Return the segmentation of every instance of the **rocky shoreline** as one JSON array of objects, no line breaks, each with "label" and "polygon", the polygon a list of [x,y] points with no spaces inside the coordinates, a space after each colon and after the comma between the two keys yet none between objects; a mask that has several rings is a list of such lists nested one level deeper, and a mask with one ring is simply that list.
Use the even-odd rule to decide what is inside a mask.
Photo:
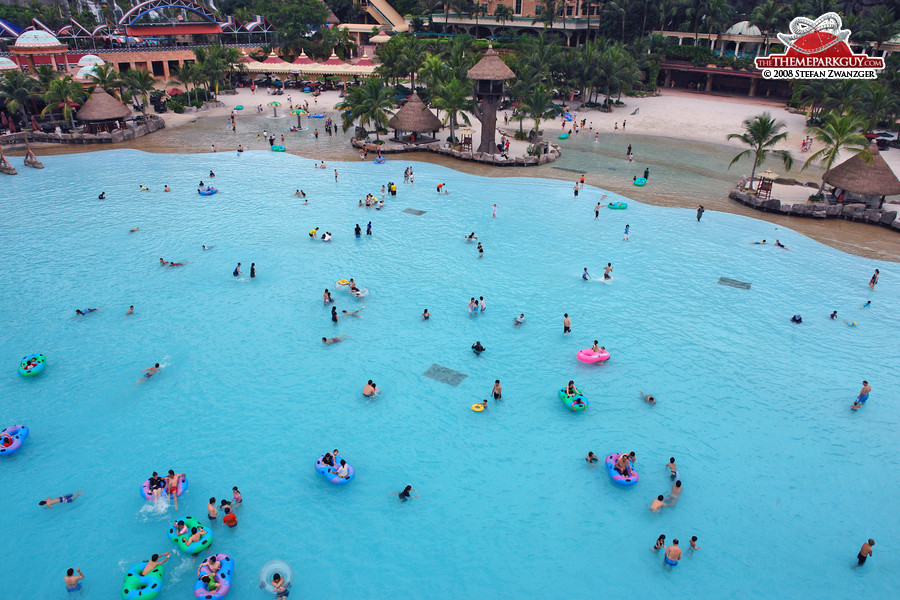
[{"label": "rocky shoreline", "polygon": [[[413,144],[392,141],[382,145],[380,149],[382,155],[414,152],[428,152],[446,156],[460,160],[479,163],[488,165],[505,167],[512,166],[524,167],[544,165],[555,161],[561,154],[560,146],[555,144],[548,144],[546,153],[536,156],[513,157],[507,158],[494,154],[451,149],[447,144],[437,141],[424,144]],[[354,147],[361,150],[367,148],[370,152],[374,152],[372,143],[359,139],[355,139],[350,142]]]}]

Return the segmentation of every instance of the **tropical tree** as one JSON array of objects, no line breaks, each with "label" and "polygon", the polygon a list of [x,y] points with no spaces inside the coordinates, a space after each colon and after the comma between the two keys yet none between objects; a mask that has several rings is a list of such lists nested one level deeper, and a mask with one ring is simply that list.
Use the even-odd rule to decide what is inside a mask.
[{"label": "tropical tree", "polygon": [[439,86],[436,92],[433,104],[437,108],[443,109],[447,114],[446,122],[449,121],[451,141],[456,139],[454,133],[458,118],[461,116],[463,121],[469,125],[470,120],[467,114],[463,111],[468,110],[471,106],[471,101],[469,97],[471,87],[464,80],[458,79],[451,79],[446,83]]},{"label": "tropical tree", "polygon": [[404,74],[408,74],[410,81],[410,85],[411,89],[415,90],[415,83],[416,75],[420,67],[424,51],[424,41],[418,38],[410,36],[403,36],[400,54],[400,68]]},{"label": "tropical tree", "polygon": [[108,62],[94,67],[88,76],[88,80],[92,83],[98,86],[111,95],[121,99],[121,95],[122,81],[119,74]]},{"label": "tropical tree", "polygon": [[844,114],[849,112],[857,105],[861,90],[861,85],[858,81],[849,79],[843,80],[833,80],[827,81],[824,87],[824,97],[822,103],[824,109],[835,112],[838,114]]},{"label": "tropical tree", "polygon": [[707,32],[710,36],[710,48],[714,46],[711,35],[715,32],[717,35],[717,40],[724,30],[733,24],[736,10],[729,0],[707,0],[705,6],[705,19],[707,27]]},{"label": "tropical tree", "polygon": [[873,131],[880,123],[892,121],[892,117],[900,108],[900,102],[896,96],[881,83],[873,81],[863,87],[859,95],[859,100],[853,111],[859,118],[865,122],[867,131]]},{"label": "tropical tree", "polygon": [[376,53],[381,63],[376,70],[377,74],[387,80],[393,80],[396,85],[401,76],[405,76],[403,63],[402,48],[402,41],[398,40],[399,36],[395,36],[391,41],[376,48]]},{"label": "tropical tree", "polygon": [[32,78],[25,75],[19,70],[7,71],[0,80],[0,99],[11,113],[19,112],[23,120],[27,122],[28,113],[27,108],[28,102],[33,98],[37,91],[37,82]]},{"label": "tropical tree", "polygon": [[152,76],[148,70],[144,69],[131,69],[126,73],[125,80],[125,85],[131,93],[140,97],[142,101],[141,111],[146,115],[146,106],[149,102],[149,93],[154,90],[158,80]]},{"label": "tropical tree", "polygon": [[417,7],[421,12],[420,14],[427,15],[429,20],[429,29],[433,29],[433,16],[437,11],[439,7],[443,4],[443,0],[419,0]]},{"label": "tropical tree", "polygon": [[190,92],[190,85],[196,81],[197,75],[197,66],[193,63],[184,63],[180,66],[170,69],[170,76],[172,79],[165,84],[170,85],[183,85],[188,96],[189,103],[191,99]]},{"label": "tropical tree", "polygon": [[788,7],[775,0],[766,0],[761,4],[757,5],[751,12],[749,20],[751,24],[757,26],[764,35],[765,54],[768,54],[770,40],[770,36],[782,28],[788,17]]},{"label": "tropical tree", "polygon": [[564,4],[562,0],[538,0],[532,24],[542,22],[545,30],[553,25],[556,19],[560,9]]},{"label": "tropical tree", "polygon": [[619,0],[617,1],[613,0],[606,4],[603,10],[621,20],[621,40],[624,44],[625,30],[625,23],[627,11],[627,0]]},{"label": "tropical tree", "polygon": [[74,81],[71,75],[65,75],[62,77],[54,80],[49,83],[47,90],[42,96],[46,106],[42,112],[42,116],[55,110],[60,110],[64,120],[68,120],[74,129],[74,118],[72,108],[79,105],[84,102],[86,95],[81,85]]},{"label": "tropical tree", "polygon": [[347,131],[357,119],[364,128],[373,124],[377,139],[379,139],[379,130],[386,128],[389,118],[392,114],[390,110],[394,105],[394,95],[390,87],[386,86],[383,79],[372,77],[366,80],[362,85],[353,87],[343,102],[337,104],[336,108],[343,110],[342,125],[343,131]]},{"label": "tropical tree", "polygon": [[48,87],[50,82],[57,78],[57,72],[52,65],[45,64],[36,66],[35,74],[38,84],[38,88],[45,91]]},{"label": "tropical tree", "polygon": [[743,122],[744,133],[732,133],[727,136],[728,140],[736,139],[750,147],[735,156],[729,164],[729,168],[741,159],[748,156],[753,156],[753,166],[750,181],[750,189],[752,189],[756,168],[762,165],[770,154],[781,158],[787,171],[793,166],[793,158],[790,151],[775,149],[776,145],[787,138],[788,133],[780,131],[787,126],[783,121],[776,121],[770,113],[766,112]]},{"label": "tropical tree", "polygon": [[498,4],[495,9],[494,16],[499,23],[504,24],[508,20],[512,20],[514,17],[514,10],[510,7],[504,4]]},{"label": "tropical tree", "polygon": [[876,51],[880,50],[881,44],[889,40],[900,32],[900,24],[894,15],[894,11],[886,6],[878,6],[867,13],[865,18],[866,28],[871,35],[871,40],[875,42],[874,47]]},{"label": "tropical tree", "polygon": [[636,80],[637,72],[633,59],[624,49],[621,44],[615,44],[605,49],[601,54],[598,65],[597,82],[597,87],[603,91],[606,97],[606,103],[610,104],[610,99],[613,94],[621,95],[625,91],[629,90]]},{"label": "tropical tree", "polygon": [[557,113],[556,109],[552,101],[552,91],[545,84],[541,83],[536,86],[525,98],[523,103],[520,103],[519,109],[534,119],[535,134],[540,135],[539,125],[542,120],[548,120],[554,118]]},{"label": "tropical tree", "polygon": [[[801,170],[805,169],[814,162],[819,162],[826,172],[832,167],[842,151],[846,150],[863,157],[867,163],[872,161],[871,153],[867,150],[869,141],[858,131],[865,126],[863,121],[853,114],[840,115],[833,113],[827,113],[821,125],[807,128],[807,133],[815,140],[824,146],[808,158]],[[816,194],[821,194],[825,186],[824,173],[823,180]]]}]

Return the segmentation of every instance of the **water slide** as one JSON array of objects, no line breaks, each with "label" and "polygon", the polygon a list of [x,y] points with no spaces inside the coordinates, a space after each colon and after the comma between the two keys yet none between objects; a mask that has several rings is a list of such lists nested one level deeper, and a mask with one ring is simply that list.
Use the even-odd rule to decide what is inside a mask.
[{"label": "water slide", "polygon": [[367,0],[366,12],[382,25],[389,25],[393,31],[400,32],[406,32],[409,28],[407,23],[403,17],[385,0]]}]

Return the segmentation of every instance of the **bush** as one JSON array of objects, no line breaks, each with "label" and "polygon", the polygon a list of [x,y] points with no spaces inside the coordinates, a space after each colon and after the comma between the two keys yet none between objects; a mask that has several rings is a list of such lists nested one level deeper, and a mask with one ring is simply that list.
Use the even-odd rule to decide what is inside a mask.
[{"label": "bush", "polygon": [[184,112],[184,105],[178,97],[169,100],[167,104],[168,109],[172,110],[175,114],[176,113],[180,114]]},{"label": "bush", "polygon": [[821,194],[813,194],[809,196],[808,200],[811,202],[823,202],[825,201],[825,197],[824,193],[819,193]]},{"label": "bush", "polygon": [[514,133],[514,139],[519,140],[526,140],[527,138],[527,134],[523,131],[516,130]]},{"label": "bush", "polygon": [[203,105],[203,101],[199,100],[194,100],[190,102],[190,106],[191,106],[198,109],[202,107]]}]

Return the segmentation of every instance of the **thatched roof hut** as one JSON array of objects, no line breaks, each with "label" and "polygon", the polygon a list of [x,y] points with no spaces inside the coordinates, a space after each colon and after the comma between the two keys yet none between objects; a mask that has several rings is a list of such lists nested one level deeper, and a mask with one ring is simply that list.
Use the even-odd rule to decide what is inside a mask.
[{"label": "thatched roof hut", "polygon": [[436,131],[440,129],[442,125],[441,121],[433,114],[415,93],[410,96],[408,101],[396,112],[395,116],[389,120],[388,125],[391,129],[407,132],[419,133]]},{"label": "thatched roof hut", "polygon": [[514,72],[506,65],[494,49],[490,45],[480,61],[468,71],[467,78],[475,80],[481,80],[502,81],[516,77]]},{"label": "thatched roof hut", "polygon": [[872,162],[866,162],[863,156],[856,155],[827,171],[824,176],[824,181],[828,184],[855,195],[880,197],[900,194],[900,182],[886,162],[880,155],[876,144],[872,142],[868,149],[872,156]]},{"label": "thatched roof hut", "polygon": [[131,110],[121,102],[110,95],[98,85],[94,87],[92,94],[80,109],[76,112],[76,119],[87,122],[92,122],[111,121],[126,118],[131,116]]}]

